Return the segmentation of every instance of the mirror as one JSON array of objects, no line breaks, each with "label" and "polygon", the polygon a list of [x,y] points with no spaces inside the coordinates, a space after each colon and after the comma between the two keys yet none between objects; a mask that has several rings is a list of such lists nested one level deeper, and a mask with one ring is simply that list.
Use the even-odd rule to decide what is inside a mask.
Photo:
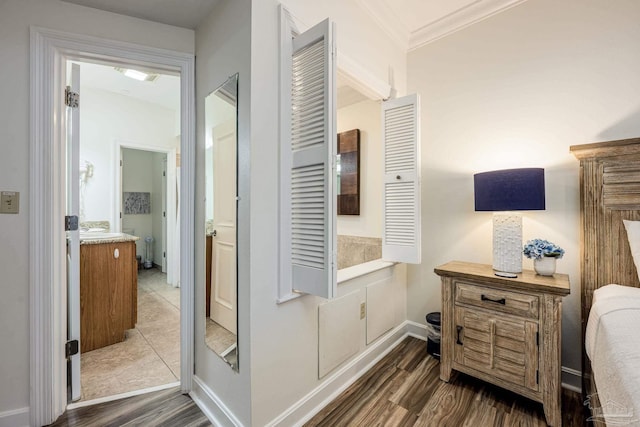
[{"label": "mirror", "polygon": [[205,159],[206,171],[205,175],[206,207],[206,261],[205,290],[206,302],[206,328],[205,341],[208,347],[227,362],[234,370],[238,371],[237,324],[237,230],[237,101],[238,73],[205,98]]},{"label": "mirror", "polygon": [[360,129],[353,129],[338,134],[337,141],[337,162],[336,166],[337,174],[337,215],[360,215]]}]

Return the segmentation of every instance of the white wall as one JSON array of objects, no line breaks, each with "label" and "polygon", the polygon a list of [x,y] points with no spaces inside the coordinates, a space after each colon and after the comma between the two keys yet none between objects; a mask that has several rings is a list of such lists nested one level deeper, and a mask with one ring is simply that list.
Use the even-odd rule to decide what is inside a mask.
[{"label": "white wall", "polygon": [[379,101],[366,100],[337,110],[337,133],[360,128],[360,215],[355,216],[345,215],[339,215],[337,222],[337,233],[341,235],[349,235],[367,237],[382,237],[382,205],[383,177],[382,162],[383,150],[381,136],[381,105]]},{"label": "white wall", "polygon": [[21,198],[19,215],[0,215],[0,241],[12,243],[0,245],[0,270],[4,274],[0,283],[0,292],[3,296],[0,302],[0,375],[0,417],[4,411],[23,409],[29,406],[29,244],[30,240],[29,223],[29,75],[29,26],[32,25],[165,48],[183,52],[194,52],[194,31],[144,21],[52,0],[6,0],[0,4],[0,59],[3,65],[0,69],[0,142],[3,151],[0,160],[0,180],[3,190],[19,191]]},{"label": "white wall", "polygon": [[[94,175],[86,182],[85,197],[85,221],[109,220],[112,230],[119,219],[114,213],[114,201],[120,196],[115,188],[116,159],[115,142],[153,147],[162,149],[179,148],[179,140],[175,138],[173,119],[176,112],[158,105],[104,90],[83,86],[81,68],[81,97],[80,142],[80,157],[81,165],[86,160],[94,164]],[[152,171],[147,172],[150,176]]]},{"label": "white wall", "polygon": [[122,192],[149,192],[151,199],[151,212],[147,214],[125,214],[123,210],[122,229],[129,228],[135,229],[133,234],[141,238],[136,242],[136,254],[142,257],[142,261],[146,260],[146,244],[145,237],[152,236],[154,240],[152,246],[152,259],[155,264],[162,266],[162,181],[161,160],[166,154],[157,153],[132,149],[123,149],[123,169]]},{"label": "white wall", "polygon": [[[251,374],[253,367],[250,360],[253,333],[250,329],[249,320],[254,314],[250,314],[249,243],[248,209],[253,200],[248,193],[249,165],[251,82],[251,0],[221,0],[211,14],[196,30],[196,88],[197,130],[196,171],[195,268],[195,278],[195,373],[197,380],[202,381],[219,402],[243,425],[251,426]],[[238,336],[239,374],[235,372],[205,345],[205,230],[205,97],[235,73],[239,73],[238,88],[238,149],[239,193],[241,200],[238,210]],[[198,397],[212,403],[205,393],[198,392]]]},{"label": "white wall", "polygon": [[[491,263],[491,213],[473,212],[473,174],[480,171],[527,166],[545,167],[546,173],[546,211],[525,213],[523,239],[546,238],[566,249],[566,255],[558,264],[558,272],[571,275],[571,295],[564,299],[563,332],[563,366],[580,370],[581,340],[579,302],[579,163],[569,152],[569,145],[635,137],[640,133],[640,50],[636,47],[640,36],[640,3],[633,1],[604,2],[596,0],[539,0],[527,2],[410,53],[408,59],[408,92],[420,92],[422,105],[422,264],[409,269],[409,319],[424,323],[426,313],[440,309],[440,284],[432,268],[453,259]],[[524,268],[532,269],[532,262],[525,258]]]},{"label": "white wall", "polygon": [[[152,154],[147,152],[130,149],[122,149],[122,156],[123,163],[122,176],[122,192],[141,192],[150,193],[151,198],[153,195],[153,178],[151,172],[153,169]],[[122,228],[133,228],[135,231],[135,235],[140,237],[140,240],[136,241],[136,255],[141,256],[143,261],[146,259],[146,248],[145,237],[152,235],[152,228],[153,214],[125,214],[123,206]]]},{"label": "white wall", "polygon": [[299,30],[305,30],[329,17],[337,24],[337,49],[340,54],[355,62],[376,78],[391,85],[399,95],[404,95],[406,90],[406,55],[403,50],[378,27],[369,16],[366,11],[359,7],[355,1],[333,0],[281,0],[293,16],[302,23]]}]

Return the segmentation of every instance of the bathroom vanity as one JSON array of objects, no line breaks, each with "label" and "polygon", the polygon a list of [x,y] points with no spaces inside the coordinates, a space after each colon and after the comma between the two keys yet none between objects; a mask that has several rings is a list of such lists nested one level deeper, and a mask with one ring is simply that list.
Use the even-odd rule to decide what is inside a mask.
[{"label": "bathroom vanity", "polygon": [[124,341],[125,330],[134,328],[137,320],[137,266],[135,241],[139,238],[121,233],[104,233],[93,236],[89,233],[80,239],[80,283],[81,349],[82,353]]}]

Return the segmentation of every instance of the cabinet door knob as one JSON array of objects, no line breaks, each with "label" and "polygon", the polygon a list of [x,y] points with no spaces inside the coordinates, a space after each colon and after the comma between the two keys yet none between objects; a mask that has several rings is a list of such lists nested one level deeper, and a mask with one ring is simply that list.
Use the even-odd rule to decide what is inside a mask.
[{"label": "cabinet door knob", "polygon": [[114,250],[114,258],[117,259],[119,258],[119,250],[120,249],[116,248]]},{"label": "cabinet door knob", "polygon": [[461,338],[461,333],[463,329],[463,327],[461,326],[456,326],[457,333],[457,337],[456,344],[461,345],[463,345],[463,343],[460,338]]}]

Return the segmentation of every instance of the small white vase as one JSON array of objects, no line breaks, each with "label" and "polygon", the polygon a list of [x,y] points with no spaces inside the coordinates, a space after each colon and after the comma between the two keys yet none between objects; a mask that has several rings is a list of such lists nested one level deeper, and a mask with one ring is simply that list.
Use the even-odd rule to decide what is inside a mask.
[{"label": "small white vase", "polygon": [[534,269],[538,275],[545,276],[551,276],[555,273],[556,269],[556,257],[546,257],[544,256],[540,259],[534,259]]}]

